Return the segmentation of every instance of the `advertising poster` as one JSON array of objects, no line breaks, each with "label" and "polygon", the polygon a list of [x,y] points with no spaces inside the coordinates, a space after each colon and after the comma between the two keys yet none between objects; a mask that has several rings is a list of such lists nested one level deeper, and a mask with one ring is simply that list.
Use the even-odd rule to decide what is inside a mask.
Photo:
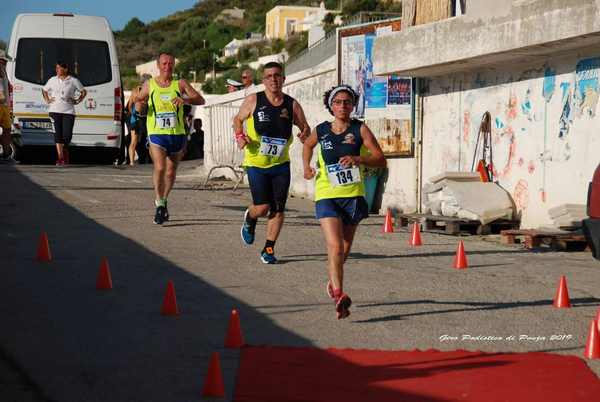
[{"label": "advertising poster", "polygon": [[341,65],[341,71],[340,73],[342,78],[341,83],[349,85],[360,95],[359,102],[355,110],[355,116],[359,118],[364,116],[365,101],[364,96],[364,84],[366,76],[364,68],[365,64],[365,44],[364,35],[357,35],[342,38],[341,43],[341,51],[343,63]]},{"label": "advertising poster", "polygon": [[339,83],[349,85],[361,96],[352,116],[364,120],[371,129],[381,145],[386,156],[413,156],[413,135],[412,112],[413,89],[412,78],[393,75],[387,76],[376,76],[373,70],[375,55],[373,54],[375,41],[380,36],[389,35],[400,29],[399,22],[385,21],[346,29],[339,29],[338,34],[338,75]]}]

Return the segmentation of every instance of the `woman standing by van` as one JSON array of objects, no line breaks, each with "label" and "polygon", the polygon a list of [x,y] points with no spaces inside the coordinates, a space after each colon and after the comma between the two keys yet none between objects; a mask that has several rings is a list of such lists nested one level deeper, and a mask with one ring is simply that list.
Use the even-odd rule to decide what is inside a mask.
[{"label": "woman standing by van", "polygon": [[[75,110],[74,105],[79,104],[85,97],[87,93],[80,81],[76,78],[70,75],[68,64],[60,61],[56,63],[56,76],[50,78],[42,90],[43,97],[49,105],[49,114],[54,123],[55,133],[54,135],[57,153],[57,157],[56,166],[63,166],[69,163],[69,154],[68,147],[72,139],[75,116]],[[76,91],[80,93],[76,99]]]}]

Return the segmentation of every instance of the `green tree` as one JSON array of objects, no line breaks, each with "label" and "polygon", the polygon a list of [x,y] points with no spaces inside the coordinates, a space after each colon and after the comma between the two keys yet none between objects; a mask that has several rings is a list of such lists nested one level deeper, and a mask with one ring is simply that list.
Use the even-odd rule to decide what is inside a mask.
[{"label": "green tree", "polygon": [[303,32],[292,35],[288,38],[285,44],[285,48],[291,58],[295,56],[308,47],[308,32]]},{"label": "green tree", "polygon": [[6,50],[7,49],[7,45],[5,41],[1,40],[0,41],[0,49]]},{"label": "green tree", "polygon": [[273,41],[272,39],[270,46],[273,53],[276,54],[282,52],[285,47],[285,41],[284,41],[281,39],[274,39]]},{"label": "green tree", "polygon": [[378,4],[378,0],[348,0],[344,2],[342,12],[344,16],[352,16],[358,14],[359,12],[372,11],[376,11]]},{"label": "green tree", "polygon": [[[196,51],[204,48],[211,53],[220,53],[224,46],[234,38],[242,38],[248,32],[265,32],[265,13],[282,2],[274,0],[255,0],[251,2],[239,0],[203,0],[197,2],[192,8],[175,13],[145,24],[137,18],[132,18],[121,31],[115,33],[120,64],[121,68],[132,68],[138,64],[144,63],[155,58],[159,51],[166,51],[176,56],[182,64],[179,70],[179,74],[185,74],[187,70],[198,70],[207,63]],[[281,40],[254,46],[255,53],[248,52],[242,63],[253,57],[273,53],[278,53],[286,47],[294,53],[306,47],[304,38],[299,38],[287,43]],[[246,9],[243,22],[236,21],[234,25],[213,21],[223,9],[235,7]],[[237,59],[215,64],[216,71],[231,70],[236,71]],[[316,6],[317,0],[292,0],[286,4],[302,6]],[[338,8],[338,0],[326,0],[326,8],[331,9]],[[381,7],[393,0],[374,1]],[[344,2],[357,3],[372,0],[344,0]],[[206,67],[207,72],[212,70],[212,59]],[[216,85],[215,90],[221,90]]]},{"label": "green tree", "polygon": [[328,10],[337,10],[340,4],[340,0],[326,0],[325,3],[325,8]]},{"label": "green tree", "polygon": [[135,17],[128,22],[120,33],[124,36],[129,37],[137,36],[145,32],[145,24],[141,20]]},{"label": "green tree", "polygon": [[212,54],[209,49],[203,49],[201,48],[194,51],[190,54],[177,65],[176,70],[182,77],[188,78],[190,77],[189,72],[193,70],[197,72],[197,78],[200,71],[212,69]]}]

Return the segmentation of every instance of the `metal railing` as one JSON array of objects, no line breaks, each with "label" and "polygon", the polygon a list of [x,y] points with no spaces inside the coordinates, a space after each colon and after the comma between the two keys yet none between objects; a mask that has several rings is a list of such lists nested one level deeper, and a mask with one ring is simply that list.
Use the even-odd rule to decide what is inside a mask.
[{"label": "metal railing", "polygon": [[206,187],[213,171],[220,168],[227,168],[232,170],[237,180],[233,190],[235,191],[243,179],[245,171],[241,166],[244,158],[244,151],[239,149],[234,140],[232,133],[232,123],[233,117],[238,113],[239,105],[230,104],[220,104],[207,107],[208,111],[209,125],[210,129],[209,133],[210,137],[210,150],[214,163],[209,172],[205,181],[204,186]]},{"label": "metal railing", "polygon": [[[292,74],[317,65],[334,55],[336,51],[336,30],[334,29],[326,33],[324,37],[312,45],[288,60],[285,67],[286,75]],[[401,13],[371,12],[361,12],[352,18],[343,22],[342,27],[346,27],[390,19],[395,19],[401,17]]]}]

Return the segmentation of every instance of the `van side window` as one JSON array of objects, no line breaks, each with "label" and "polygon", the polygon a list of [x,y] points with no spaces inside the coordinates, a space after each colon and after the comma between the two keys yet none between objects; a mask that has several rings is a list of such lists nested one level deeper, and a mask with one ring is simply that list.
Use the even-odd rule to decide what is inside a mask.
[{"label": "van side window", "polygon": [[49,38],[21,38],[18,43],[16,58],[15,77],[21,80],[40,85],[44,85],[50,77],[55,76],[55,63],[59,60],[66,62],[71,67],[73,75],[77,77],[85,87],[111,82],[112,78],[111,64],[108,43],[101,41]]}]

